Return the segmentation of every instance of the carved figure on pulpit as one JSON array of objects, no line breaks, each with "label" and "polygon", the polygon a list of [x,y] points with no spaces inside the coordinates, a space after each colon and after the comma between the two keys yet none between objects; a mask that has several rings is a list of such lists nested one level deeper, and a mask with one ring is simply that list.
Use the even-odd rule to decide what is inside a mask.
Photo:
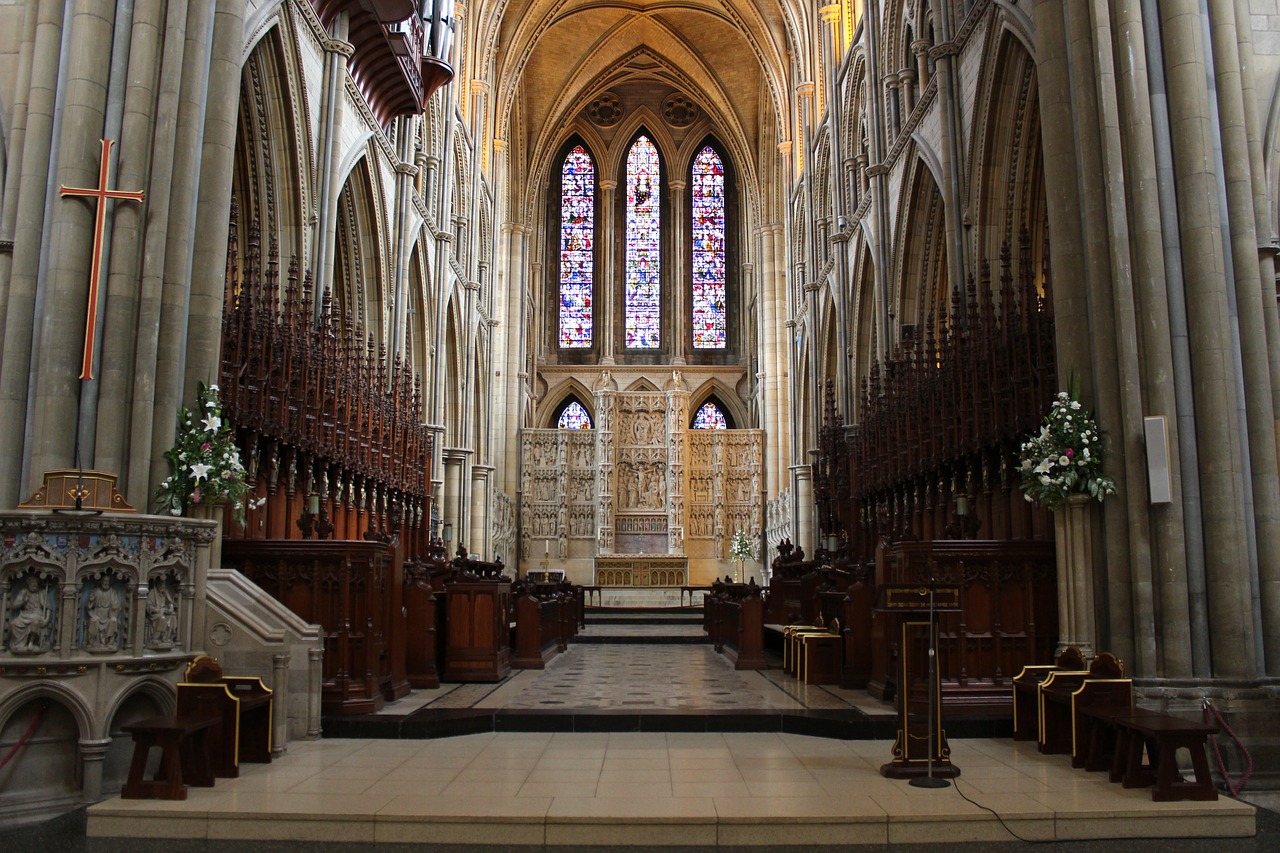
[{"label": "carved figure on pulpit", "polygon": [[84,648],[92,652],[116,652],[120,646],[120,629],[119,620],[121,605],[119,591],[114,588],[111,574],[103,573],[95,587],[89,590],[85,603]]},{"label": "carved figure on pulpit", "polygon": [[170,649],[176,641],[178,626],[176,602],[168,579],[161,574],[150,578],[148,585],[148,595],[145,610],[146,615],[147,647],[153,649]]},{"label": "carved figure on pulpit", "polygon": [[10,604],[11,616],[9,627],[9,652],[16,654],[38,654],[48,649],[47,630],[52,619],[53,612],[49,602],[49,591],[35,572],[26,575],[25,581],[14,596]]}]

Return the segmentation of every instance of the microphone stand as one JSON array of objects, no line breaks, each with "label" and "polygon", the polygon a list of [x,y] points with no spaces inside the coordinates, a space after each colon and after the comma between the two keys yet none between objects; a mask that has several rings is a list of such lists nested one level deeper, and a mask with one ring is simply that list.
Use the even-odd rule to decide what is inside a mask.
[{"label": "microphone stand", "polygon": [[928,751],[927,776],[910,779],[908,784],[915,787],[926,788],[943,788],[951,786],[950,780],[933,776],[935,745],[935,725],[934,704],[937,691],[936,648],[936,619],[934,593],[936,580],[931,577],[929,583],[929,631],[928,662],[927,747]]}]

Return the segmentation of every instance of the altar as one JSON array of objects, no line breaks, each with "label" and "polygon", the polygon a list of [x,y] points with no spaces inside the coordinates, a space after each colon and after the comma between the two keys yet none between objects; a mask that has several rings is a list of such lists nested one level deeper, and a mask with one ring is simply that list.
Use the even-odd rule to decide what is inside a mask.
[{"label": "altar", "polygon": [[688,558],[681,556],[613,555],[595,558],[594,585],[604,588],[642,588],[679,587],[688,585]]}]

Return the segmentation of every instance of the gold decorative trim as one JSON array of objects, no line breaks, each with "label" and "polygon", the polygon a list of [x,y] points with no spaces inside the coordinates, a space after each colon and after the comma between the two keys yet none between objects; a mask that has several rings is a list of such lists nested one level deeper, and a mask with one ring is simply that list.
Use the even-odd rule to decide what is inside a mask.
[{"label": "gold decorative trim", "polygon": [[131,513],[136,511],[117,490],[117,474],[109,472],[71,469],[59,469],[45,472],[43,485],[27,500],[19,504],[19,508],[28,509],[75,510],[124,512]]}]

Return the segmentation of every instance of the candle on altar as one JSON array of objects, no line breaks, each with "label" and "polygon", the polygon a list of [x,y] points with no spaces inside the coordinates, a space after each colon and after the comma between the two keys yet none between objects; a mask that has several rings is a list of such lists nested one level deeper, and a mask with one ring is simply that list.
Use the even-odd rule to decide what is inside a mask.
[{"label": "candle on altar", "polygon": [[544,557],[549,555],[549,540],[544,540]]}]

